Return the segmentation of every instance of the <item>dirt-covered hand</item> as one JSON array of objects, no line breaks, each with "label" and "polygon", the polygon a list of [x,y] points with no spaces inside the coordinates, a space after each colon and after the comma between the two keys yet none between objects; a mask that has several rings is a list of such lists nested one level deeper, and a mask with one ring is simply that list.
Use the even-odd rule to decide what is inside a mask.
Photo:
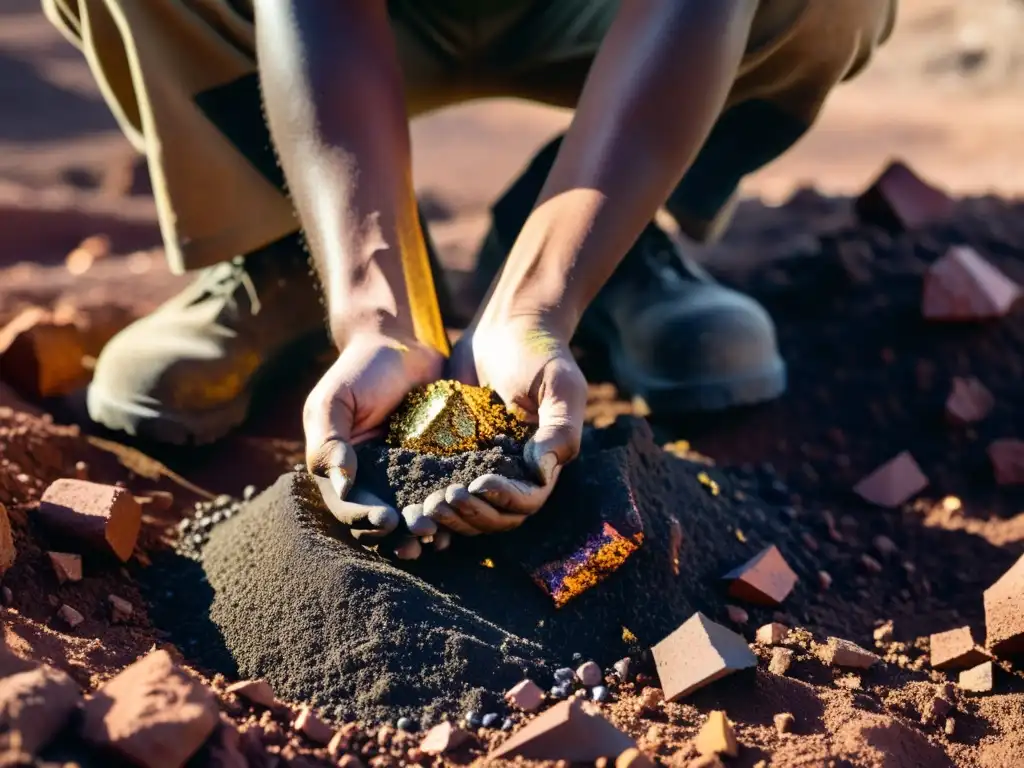
[{"label": "dirt-covered hand", "polygon": [[[312,474],[321,478],[320,486],[330,511],[362,542],[370,543],[394,531],[399,525],[400,517],[397,511],[368,491],[355,486],[357,471],[355,444],[379,435],[387,419],[408,392],[439,377],[443,367],[443,357],[435,350],[412,339],[396,338],[377,333],[353,335],[332,365],[309,394],[303,410],[307,467]],[[410,555],[419,544],[412,540],[401,545],[397,553],[400,557]]]},{"label": "dirt-covered hand", "polygon": [[515,318],[497,322],[482,322],[459,340],[451,358],[449,375],[466,383],[492,387],[513,413],[538,428],[525,446],[524,457],[534,475],[534,482],[511,479],[495,474],[482,475],[467,486],[452,486],[426,500],[424,507],[425,515],[457,533],[468,535],[505,531],[517,527],[544,504],[553,489],[562,467],[577,455],[580,445],[587,393],[586,380],[572,356],[567,341],[557,338],[538,318]]}]

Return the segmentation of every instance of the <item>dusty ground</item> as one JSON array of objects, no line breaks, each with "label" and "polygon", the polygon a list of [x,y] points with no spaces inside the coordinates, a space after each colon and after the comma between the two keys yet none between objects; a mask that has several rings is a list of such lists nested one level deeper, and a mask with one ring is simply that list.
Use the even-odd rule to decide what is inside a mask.
[{"label": "dusty ground", "polygon": [[[850,605],[849,635],[870,647],[875,623],[896,617],[899,646],[879,648],[909,657],[855,689],[807,657],[787,680],[760,672],[755,686],[735,684],[680,706],[642,713],[629,685],[606,711],[653,755],[682,766],[696,756],[690,740],[708,709],[724,707],[737,722],[744,749],[736,764],[897,766],[953,764],[1005,768],[1024,761],[1020,716],[1024,695],[1018,672],[1005,671],[993,697],[958,697],[955,734],[918,720],[940,676],[928,672],[919,638],[957,623],[980,624],[980,590],[1024,549],[1020,494],[997,489],[970,446],[915,421],[924,406],[901,410],[899,401],[932,402],[938,392],[922,394],[913,369],[896,367],[892,376],[858,379],[868,397],[851,384],[838,385],[829,407],[814,399],[832,383],[827,374],[799,385],[782,405],[713,424],[658,425],[664,437],[688,437],[720,464],[773,462],[807,511],[803,526],[824,543],[822,560],[842,578],[830,612]],[[109,333],[170,295],[183,280],[169,276],[160,258],[152,200],[78,53],[49,28],[32,0],[6,0],[0,12],[0,317],[2,325],[23,306],[70,307],[91,323],[89,356]],[[832,196],[860,191],[890,156],[902,157],[929,179],[958,195],[1021,195],[1024,112],[1018,93],[1024,82],[1024,4],[1008,0],[904,0],[897,35],[865,75],[836,92],[816,130],[787,156],[749,180],[746,191],[773,205],[806,183]],[[265,486],[300,457],[297,386],[291,400],[257,418],[224,446],[198,454],[159,456],[181,476],[141,454],[23,414],[34,409],[0,388],[2,439],[0,454],[26,475],[0,486],[17,528],[22,557],[3,583],[14,591],[14,610],[3,609],[5,638],[18,650],[68,670],[88,690],[159,641],[132,576],[115,570],[88,574],[82,585],[57,587],[23,520],[43,487],[84,460],[94,480],[126,482],[135,494],[170,489],[177,501],[170,511],[147,519],[143,550],[157,547],[171,522],[207,495]],[[433,201],[432,229],[450,267],[466,271],[486,222],[488,202],[536,147],[566,123],[566,114],[520,104],[496,102],[456,108],[413,125],[417,184]],[[746,286],[754,257],[785,257],[786,245],[843,226],[849,215],[842,202],[826,201],[823,212],[750,204],[741,211],[732,235],[712,253],[728,277]],[[947,514],[940,505],[880,517],[851,502],[846,487],[889,454],[895,433],[924,452],[918,458],[938,480],[928,497],[955,492],[969,514]],[[895,540],[927,576],[916,579],[902,566],[874,577],[857,571],[858,553],[879,532]],[[1019,437],[1021,404],[1006,368],[963,351],[970,373],[1000,372],[1000,435]],[[98,232],[110,235],[114,253],[78,277],[67,272],[63,257],[83,239]],[[141,609],[131,625],[111,628],[101,605],[112,591]],[[54,619],[49,595],[76,602],[88,621],[72,633]],[[798,715],[798,737],[778,738],[771,725],[772,714],[787,709]],[[594,387],[593,416],[627,409],[608,388]],[[1010,275],[1024,277],[1013,250],[994,236],[986,240]],[[802,332],[795,313],[782,324],[783,347],[814,356],[797,341]],[[45,405],[65,425],[81,419],[80,398]],[[947,361],[948,349],[926,349],[910,339],[895,352]],[[836,346],[858,303],[835,307],[838,335],[820,342]],[[224,709],[243,727],[257,717],[225,696]],[[264,723],[265,741],[280,752],[281,726]],[[861,339],[884,362],[886,346],[871,335]],[[843,532],[835,540],[822,508],[831,509]],[[1013,334],[1002,349],[1016,360],[1021,351]],[[284,753],[310,752],[310,744],[298,738]],[[935,551],[953,552],[947,573]],[[836,365],[864,366],[867,359],[850,357]],[[892,604],[885,597],[902,589],[909,597]],[[1020,212],[1010,208],[998,220],[1010,221]]]}]

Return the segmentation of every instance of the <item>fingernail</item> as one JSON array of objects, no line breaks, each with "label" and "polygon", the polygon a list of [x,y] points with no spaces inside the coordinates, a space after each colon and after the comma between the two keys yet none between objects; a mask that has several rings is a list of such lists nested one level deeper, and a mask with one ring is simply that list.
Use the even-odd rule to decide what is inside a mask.
[{"label": "fingernail", "polygon": [[344,500],[351,486],[351,479],[348,472],[339,466],[334,466],[329,469],[328,475],[333,489],[340,499]]},{"label": "fingernail", "polygon": [[543,455],[539,461],[539,470],[545,486],[551,482],[554,471],[558,464],[556,453],[550,452]]}]

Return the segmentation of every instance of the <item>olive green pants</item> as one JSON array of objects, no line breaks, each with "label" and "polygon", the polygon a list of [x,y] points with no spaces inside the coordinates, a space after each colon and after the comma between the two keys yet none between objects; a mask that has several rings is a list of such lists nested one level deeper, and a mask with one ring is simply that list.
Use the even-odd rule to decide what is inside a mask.
[{"label": "olive green pants", "polygon": [[[147,157],[169,262],[174,272],[197,268],[255,251],[294,232],[297,226],[262,113],[256,63],[252,14],[246,0],[41,0],[47,16],[83,52],[105,98],[129,140]],[[699,156],[666,204],[686,233],[700,240],[712,236],[725,221],[740,180],[789,148],[811,125],[830,90],[864,62],[890,23],[895,0],[788,0],[793,10],[781,25],[777,2],[767,3],[757,19],[752,41],[723,114]],[[452,10],[456,0],[392,0],[389,6],[405,79],[410,116],[475,98],[509,96],[567,107],[574,106],[591,62],[616,13],[618,0],[497,0],[467,5],[486,8],[469,18]]]}]

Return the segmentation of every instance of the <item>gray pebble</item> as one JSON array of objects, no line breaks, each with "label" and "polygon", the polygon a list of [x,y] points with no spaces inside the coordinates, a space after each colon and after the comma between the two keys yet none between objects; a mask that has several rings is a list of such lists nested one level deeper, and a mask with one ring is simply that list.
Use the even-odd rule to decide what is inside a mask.
[{"label": "gray pebble", "polygon": [[499,715],[495,713],[488,713],[483,716],[481,721],[483,728],[494,728],[498,723],[499,719]]},{"label": "gray pebble", "polygon": [[609,696],[608,688],[602,685],[594,687],[591,691],[591,698],[596,702],[604,702],[608,700]]},{"label": "gray pebble", "polygon": [[416,731],[416,724],[411,718],[405,717],[401,717],[397,720],[396,725],[397,729],[403,731],[411,733]]}]

